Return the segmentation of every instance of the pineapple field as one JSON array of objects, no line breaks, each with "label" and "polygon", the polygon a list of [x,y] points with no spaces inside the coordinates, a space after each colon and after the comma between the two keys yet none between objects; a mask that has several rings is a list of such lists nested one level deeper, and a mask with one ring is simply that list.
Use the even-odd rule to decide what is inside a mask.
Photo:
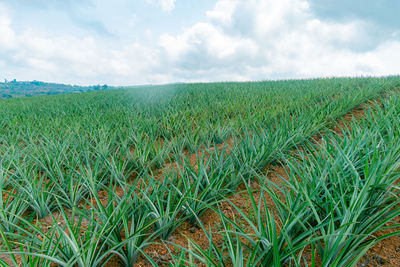
[{"label": "pineapple field", "polygon": [[400,266],[400,195],[398,184],[400,165],[400,76],[377,78],[339,78],[277,81],[180,84],[139,87],[116,90],[0,100],[0,266],[237,266]]}]

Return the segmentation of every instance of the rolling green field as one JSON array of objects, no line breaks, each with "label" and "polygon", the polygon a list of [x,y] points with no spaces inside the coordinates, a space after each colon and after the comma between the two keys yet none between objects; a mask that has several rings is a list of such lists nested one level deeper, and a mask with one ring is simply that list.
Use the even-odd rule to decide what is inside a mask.
[{"label": "rolling green field", "polygon": [[[236,83],[181,84],[108,91],[0,100],[0,266],[132,266],[136,264],[154,266],[355,266],[373,245],[390,236],[399,235],[395,230],[379,235],[375,233],[398,227],[392,220],[400,215],[398,189],[396,183],[400,166],[400,131],[398,124],[400,113],[400,76],[380,78],[344,78]],[[338,119],[364,104],[364,115],[341,126],[340,132],[331,131]],[[273,168],[282,167],[287,175],[278,182],[270,180]],[[180,234],[187,225],[196,229],[200,239]],[[238,192],[248,200],[245,207],[239,207],[233,200]],[[213,209],[218,218],[212,225],[203,222]],[[222,209],[228,205],[236,216],[227,215]],[[155,255],[161,246],[168,256],[159,257]],[[320,136],[319,142],[312,141],[314,136]]]}]

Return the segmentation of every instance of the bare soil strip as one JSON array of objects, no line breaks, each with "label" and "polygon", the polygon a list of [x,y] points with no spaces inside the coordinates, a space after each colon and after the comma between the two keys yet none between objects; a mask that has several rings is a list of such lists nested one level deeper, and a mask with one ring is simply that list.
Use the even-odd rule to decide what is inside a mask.
[{"label": "bare soil strip", "polygon": [[[381,242],[368,251],[367,255],[361,260],[358,266],[400,266],[400,237],[395,236],[387,239]],[[204,248],[207,248],[209,241],[204,233],[202,229],[196,227],[187,222],[183,223],[168,240],[182,247],[188,247],[188,239],[193,240]],[[372,99],[367,102],[354,109],[335,122],[330,130],[336,135],[343,136],[342,129],[348,126],[348,122],[361,119],[365,116],[366,109],[380,103],[379,99],[376,100]],[[161,266],[166,266],[171,259],[167,247],[173,252],[175,248],[171,245],[165,245],[161,242],[146,248],[145,252],[149,255]],[[287,179],[288,176],[283,165],[279,164],[275,166],[270,165],[266,167],[265,172],[267,178],[278,185],[282,185],[282,178]],[[239,192],[232,196],[228,197],[229,201],[245,212],[251,204],[245,186],[241,185],[239,188]],[[209,209],[202,215],[201,220],[204,226],[210,227],[211,231],[215,233],[219,232],[220,219],[219,215],[214,211]],[[220,203],[221,211],[231,219],[240,217],[239,213],[233,208],[229,202],[224,201]],[[322,137],[324,133],[319,133],[308,140],[320,146],[324,141]],[[258,199],[260,192],[257,180],[250,183],[255,199]],[[149,262],[142,257],[135,266],[152,266]],[[266,202],[272,209],[274,205],[271,198],[266,193]],[[199,153],[190,155],[191,163],[195,163]],[[222,238],[217,234],[215,234],[216,243],[221,242]],[[378,235],[382,235],[394,230],[382,231]],[[226,144],[227,148],[232,148],[232,141]],[[396,218],[396,222],[400,222],[400,218]],[[119,265],[106,265],[111,267]]]},{"label": "bare soil strip", "polygon": [[[387,239],[381,242],[368,251],[367,255],[361,260],[358,266],[400,266],[400,237],[395,236]],[[200,246],[207,248],[209,241],[201,228],[195,226],[188,222],[184,222],[171,236],[168,241],[183,247],[188,247],[188,239],[194,240]],[[161,266],[167,266],[171,259],[168,249],[175,251],[174,245],[164,244],[161,240],[156,240],[156,243],[147,247],[144,251],[156,262]],[[347,122],[365,117],[365,110],[375,104],[372,99],[367,102],[352,110],[334,123],[331,130],[335,134],[342,135],[341,129],[346,126]],[[242,184],[238,189],[238,193],[228,197],[229,201],[245,212],[251,205],[246,187]],[[282,185],[282,178],[287,179],[288,177],[285,169],[282,164],[266,166],[264,173],[269,180],[279,185]],[[219,233],[220,217],[215,211],[209,209],[201,216],[201,220],[204,226],[210,229],[213,233]],[[239,218],[240,216],[236,209],[227,201],[222,201],[219,205],[222,212],[231,219]],[[159,169],[154,171],[157,177],[161,177],[164,172],[170,171],[177,166],[177,162],[169,162]],[[225,143],[209,148],[209,150],[226,148],[229,153],[233,146],[233,140],[227,140]],[[255,198],[258,199],[260,193],[258,181],[254,180],[249,184]],[[205,157],[204,152],[185,154],[193,165],[197,162],[198,157]],[[52,215],[40,220],[42,228],[45,229],[51,226],[53,222],[49,219]],[[149,261],[142,256],[134,266],[152,266]],[[112,267],[122,266],[117,258],[113,257],[105,266]],[[309,139],[314,143],[320,145],[323,141],[322,134],[318,134]],[[271,198],[266,193],[266,202],[272,209],[274,205]],[[214,237],[217,244],[221,242],[223,238],[219,235],[215,234]],[[382,235],[394,230],[389,230],[379,233]],[[53,216],[57,217],[58,212],[53,212]],[[396,223],[400,223],[400,218],[396,218]],[[101,195],[105,192],[98,192],[101,199]],[[121,194],[123,194],[123,190],[119,190]]]}]

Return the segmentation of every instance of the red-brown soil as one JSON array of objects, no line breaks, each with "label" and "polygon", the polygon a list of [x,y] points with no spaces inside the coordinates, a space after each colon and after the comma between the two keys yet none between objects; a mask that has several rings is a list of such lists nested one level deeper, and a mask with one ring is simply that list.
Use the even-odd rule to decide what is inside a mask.
[{"label": "red-brown soil", "polygon": [[[400,236],[395,236],[382,241],[369,250],[365,257],[364,256],[357,266],[400,266]],[[181,227],[179,227],[171,237],[169,241],[183,247],[188,247],[187,243],[187,239],[195,240],[196,243],[206,249],[209,242],[202,229],[194,227],[188,223],[184,223]],[[368,102],[349,112],[334,124],[331,130],[335,135],[343,136],[342,129],[350,126],[348,122],[361,119],[365,116],[365,110],[369,107],[375,105],[375,102]],[[167,264],[170,257],[168,251],[167,246],[173,251],[173,245],[166,245],[160,244],[150,246],[144,251],[149,255],[157,262],[162,265]],[[282,185],[282,178],[286,179],[289,177],[283,165],[271,166],[266,167],[267,178],[278,185]],[[239,192],[227,199],[243,211],[247,210],[250,204],[248,193],[243,185],[239,187]],[[220,219],[217,213],[209,209],[201,218],[203,224],[210,227],[214,233],[218,233],[218,227]],[[232,207],[228,201],[225,201],[220,204],[221,211],[231,218],[240,217],[236,209]],[[258,187],[257,181],[253,181],[250,186],[253,191],[253,195],[257,200],[260,193]],[[318,134],[310,139],[314,143],[320,145],[323,141],[322,134]],[[141,258],[135,266],[151,266],[147,259]],[[266,193],[266,203],[273,209],[273,203],[271,198]],[[380,236],[400,229],[379,231],[378,237]],[[191,163],[195,163],[197,156],[196,154],[191,154]],[[217,243],[221,241],[221,236],[213,235]],[[304,255],[310,254],[309,260],[311,256],[310,248],[306,248]],[[317,256],[316,265],[320,267],[321,263]],[[396,218],[394,222],[399,223],[400,218]],[[231,141],[228,145],[232,145]]]},{"label": "red-brown soil", "polygon": [[[147,247],[145,251],[149,256],[161,266],[167,266],[169,261],[171,260],[168,249],[175,251],[175,247],[167,242],[171,242],[183,247],[188,247],[188,239],[194,240],[196,243],[204,248],[208,247],[209,241],[202,229],[185,221],[171,236],[166,243],[156,239],[156,243]],[[400,266],[400,237],[396,236],[384,240],[370,249],[357,266]],[[249,198],[245,185],[240,185],[237,193],[227,198],[231,202],[224,201],[219,204],[219,207],[223,213],[231,219],[240,218],[239,213],[230,203],[232,203],[243,211],[247,211],[251,204]],[[204,226],[212,231],[214,241],[218,244],[222,243],[222,238],[218,233],[220,229],[220,216],[214,211],[209,209],[201,216],[201,220]],[[332,130],[336,135],[342,135],[341,129],[348,126],[345,122],[362,118],[365,114],[365,108],[374,104],[369,102],[352,111],[347,114],[333,125]],[[288,178],[285,168],[281,165],[272,166],[266,166],[265,173],[266,177],[273,182],[279,185],[282,183],[282,178]],[[154,171],[156,177],[160,178],[165,171],[170,171],[176,169],[177,163],[173,162],[169,162],[159,169]],[[193,154],[185,153],[191,164],[195,165],[199,156],[205,158],[209,155],[203,152]],[[252,181],[248,186],[253,190],[255,199],[258,199],[260,194],[258,181]],[[210,149],[219,149],[226,148],[229,154],[230,148],[234,145],[232,140],[229,140],[225,143]],[[138,261],[134,266],[151,266],[147,259],[140,257]],[[115,256],[112,260],[107,263],[106,267],[122,266]],[[319,134],[310,139],[316,144],[320,144],[324,141]],[[266,204],[273,209],[274,207],[272,200],[266,193]],[[46,218],[41,221],[43,228],[52,223]],[[104,192],[99,192],[99,199],[105,200]],[[380,231],[379,235],[383,235],[395,230]],[[160,140],[159,145],[163,147],[163,140]],[[399,224],[400,218],[396,218],[395,222]],[[309,247],[305,252],[311,254]],[[119,190],[119,194],[123,194],[123,190]]]}]

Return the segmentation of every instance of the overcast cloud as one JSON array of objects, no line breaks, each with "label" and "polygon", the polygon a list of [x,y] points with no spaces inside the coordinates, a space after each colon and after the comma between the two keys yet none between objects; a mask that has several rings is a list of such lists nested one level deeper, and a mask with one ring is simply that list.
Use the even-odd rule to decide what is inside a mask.
[{"label": "overcast cloud", "polygon": [[[327,76],[382,75],[399,74],[400,66],[400,25],[393,10],[399,10],[400,4],[394,0],[371,1],[328,1],[322,6],[315,0],[230,0],[208,1],[174,0],[108,1],[19,0],[9,1],[0,1],[0,79],[40,80],[78,84],[95,84],[132,85],[137,84],[199,81],[258,80],[285,78],[301,78]],[[363,8],[356,8],[355,2],[361,4]]]}]

